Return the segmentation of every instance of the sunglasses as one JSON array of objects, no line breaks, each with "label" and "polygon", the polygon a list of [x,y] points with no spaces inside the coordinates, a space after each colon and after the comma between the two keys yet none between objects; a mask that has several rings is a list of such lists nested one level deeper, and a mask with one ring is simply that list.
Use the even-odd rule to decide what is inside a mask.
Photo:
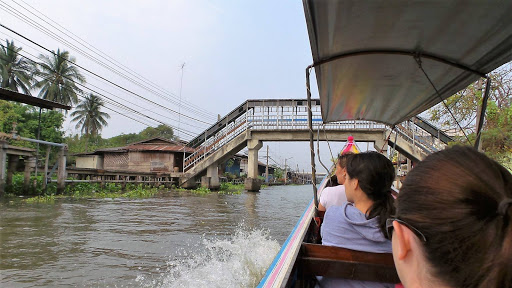
[{"label": "sunglasses", "polygon": [[418,238],[424,242],[428,241],[427,240],[423,233],[409,224],[397,218],[388,218],[386,221],[386,230],[388,238],[391,239],[393,231],[393,222],[396,221],[410,229]]}]

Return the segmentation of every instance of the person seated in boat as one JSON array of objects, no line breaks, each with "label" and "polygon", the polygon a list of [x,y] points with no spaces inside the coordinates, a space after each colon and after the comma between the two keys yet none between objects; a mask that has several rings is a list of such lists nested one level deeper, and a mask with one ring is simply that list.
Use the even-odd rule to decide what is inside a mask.
[{"label": "person seated in boat", "polygon": [[[391,243],[386,234],[386,219],[394,213],[393,198],[391,192],[391,187],[395,174],[392,162],[384,156],[376,152],[362,152],[364,153],[350,155],[346,160],[346,179],[344,183],[347,200],[342,206],[332,206],[326,211],[321,231],[322,245],[336,246],[359,251],[382,253],[391,253]],[[323,277],[319,281],[319,287],[394,287],[394,285],[374,282],[327,278]]]},{"label": "person seated in boat", "polygon": [[354,154],[350,152],[348,153],[343,153],[339,155],[336,163],[336,170],[335,174],[338,185],[330,187],[325,187],[322,191],[319,201],[318,211],[325,211],[331,206],[340,206],[344,204],[347,200],[345,193],[345,189],[344,184],[346,176],[346,160],[348,156]]},{"label": "person seated in boat", "polygon": [[508,170],[490,158],[470,147],[456,146],[428,156],[413,169],[409,173],[397,198],[396,216],[387,220],[388,232],[392,237],[393,255],[398,274],[405,287],[512,287],[512,176]]}]

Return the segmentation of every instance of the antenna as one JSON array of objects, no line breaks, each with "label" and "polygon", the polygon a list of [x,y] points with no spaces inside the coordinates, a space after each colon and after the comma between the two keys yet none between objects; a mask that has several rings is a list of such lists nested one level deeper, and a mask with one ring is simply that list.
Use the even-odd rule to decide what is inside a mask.
[{"label": "antenna", "polygon": [[181,114],[182,96],[182,86],[183,82],[184,68],[186,63],[184,62],[181,66],[181,74],[180,89],[179,98],[178,115],[178,130],[177,132],[179,133],[181,121]]}]

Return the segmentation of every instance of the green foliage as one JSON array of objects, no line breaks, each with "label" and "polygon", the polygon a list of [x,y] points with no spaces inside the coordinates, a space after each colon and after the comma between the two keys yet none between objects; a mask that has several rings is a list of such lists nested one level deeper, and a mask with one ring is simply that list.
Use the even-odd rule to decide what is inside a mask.
[{"label": "green foliage", "polygon": [[274,179],[279,179],[283,178],[284,174],[284,170],[280,168],[275,167],[277,168],[274,171]]},{"label": "green foliage", "polygon": [[22,202],[24,202],[28,204],[45,203],[54,203],[56,198],[56,196],[54,195],[45,195],[41,196],[38,196],[26,199],[23,199]]},{"label": "green foliage", "polygon": [[27,60],[19,55],[19,53],[23,48],[16,47],[13,40],[6,40],[6,45],[1,44],[0,53],[0,65],[1,87],[30,95],[30,91],[32,78],[31,75],[33,71],[33,65]]},{"label": "green foliage", "polygon": [[172,128],[166,125],[162,124],[161,124],[156,127],[148,127],[141,131],[139,134],[142,139],[141,140],[157,137],[165,138],[166,139],[173,140],[174,138],[174,132]]},{"label": "green foliage", "polygon": [[[13,128],[13,123],[16,123],[16,128],[17,134],[23,137],[37,139],[39,116],[39,110],[34,107],[0,100],[0,131],[6,133],[11,133]],[[64,119],[63,115],[61,113],[54,111],[42,111],[41,118],[40,139],[46,141],[60,143],[64,142],[62,127]],[[10,143],[12,145],[35,148],[37,144],[28,142],[11,140]]]},{"label": "green foliage", "polygon": [[99,135],[86,137],[85,135],[81,136],[77,134],[66,137],[65,142],[69,148],[69,154],[83,153],[87,151],[94,151],[101,148],[122,147],[132,143],[156,137],[160,137],[168,139],[173,138],[173,132],[171,127],[160,125],[155,128],[149,127],[138,133],[123,134],[106,139],[104,139]]},{"label": "green foliage", "polygon": [[85,84],[85,78],[73,63],[76,62],[75,58],[69,55],[69,52],[58,49],[55,53],[50,56],[41,54],[39,57],[41,61],[36,66],[34,74],[38,80],[35,81],[34,87],[40,88],[39,97],[52,101],[58,102],[68,106],[78,102],[78,95],[82,94],[82,90],[78,87],[76,83]]},{"label": "green foliage", "polygon": [[241,194],[245,189],[245,188],[244,184],[234,184],[227,182],[223,182],[222,184],[221,182],[220,188],[218,193],[221,194]]},{"label": "green foliage", "polygon": [[[29,186],[28,190],[25,190],[24,185],[24,175],[21,173],[14,173],[13,176],[13,180],[11,185],[6,185],[6,193],[13,195],[20,196],[43,196],[52,195],[56,193],[56,189],[57,187],[55,183],[49,183],[46,192],[43,186],[43,177],[41,176],[36,177],[31,175],[29,182]],[[34,181],[36,181],[35,190],[33,185]]]},{"label": "green foliage", "polygon": [[87,147],[89,143],[89,137],[94,137],[98,135],[102,128],[108,125],[107,121],[104,119],[108,119],[111,117],[106,113],[101,111],[101,109],[104,105],[104,101],[99,97],[91,93],[88,97],[87,95],[84,100],[76,107],[74,112],[70,114],[73,118],[72,121],[77,122],[75,128],[79,128],[86,137],[86,145],[85,149],[87,153]]},{"label": "green foliage", "polygon": [[207,188],[203,187],[199,187],[193,190],[189,190],[193,193],[203,195],[210,194],[211,192],[211,190]]},{"label": "green foliage", "polygon": [[[492,80],[489,100],[487,106],[484,125],[481,134],[481,140],[482,150],[490,157],[494,159],[510,169],[512,165],[512,109],[511,105],[512,95],[512,63],[509,63],[489,74]],[[450,143],[449,147],[455,144],[469,145],[473,146],[474,140],[476,137],[475,132],[477,113],[479,111],[482,99],[482,93],[485,87],[483,80],[479,80],[450,98],[446,99],[446,103],[468,136],[468,140],[463,136],[455,137],[455,143]],[[445,129],[459,131],[455,121],[443,104],[439,104],[429,111],[431,121]]]}]

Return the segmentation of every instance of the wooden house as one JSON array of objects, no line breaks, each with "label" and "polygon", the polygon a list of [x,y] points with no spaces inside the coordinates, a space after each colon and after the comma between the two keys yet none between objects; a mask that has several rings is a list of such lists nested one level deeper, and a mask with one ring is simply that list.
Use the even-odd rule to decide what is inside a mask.
[{"label": "wooden house", "polygon": [[77,154],[76,163],[76,168],[86,168],[121,171],[144,172],[156,172],[160,173],[179,172],[183,172],[183,158],[194,152],[194,149],[186,146],[182,143],[162,138],[157,137],[134,143],[122,147],[99,149],[91,153]]}]

